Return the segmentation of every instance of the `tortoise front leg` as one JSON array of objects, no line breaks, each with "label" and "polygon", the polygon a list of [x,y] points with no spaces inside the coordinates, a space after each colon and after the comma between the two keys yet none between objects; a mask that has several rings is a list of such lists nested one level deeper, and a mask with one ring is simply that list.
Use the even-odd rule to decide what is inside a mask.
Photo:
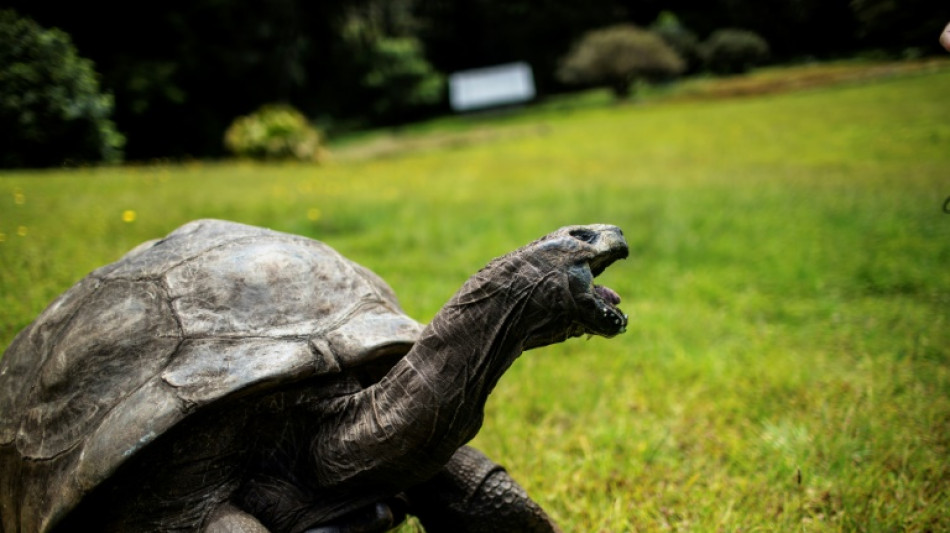
[{"label": "tortoise front leg", "polygon": [[452,457],[446,466],[430,480],[408,491],[409,512],[419,518],[428,533],[450,532],[471,533],[490,533],[501,531],[516,533],[559,533],[560,530],[537,503],[530,499],[524,489],[513,480],[503,468],[472,447],[462,446]]}]

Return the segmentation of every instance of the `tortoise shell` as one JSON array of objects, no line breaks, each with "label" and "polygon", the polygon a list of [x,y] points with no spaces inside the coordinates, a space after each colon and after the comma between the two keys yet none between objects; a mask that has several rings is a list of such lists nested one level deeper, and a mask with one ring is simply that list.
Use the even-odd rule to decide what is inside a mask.
[{"label": "tortoise shell", "polygon": [[0,362],[0,444],[0,502],[5,530],[45,531],[71,511],[86,494],[110,476],[122,464],[184,418],[224,398],[281,386],[316,375],[337,373],[405,353],[418,336],[422,326],[404,314],[390,288],[381,278],[320,242],[302,237],[225,221],[201,220],[184,225],[163,239],[144,243],[116,262],[95,270],[58,298],[15,339]]}]

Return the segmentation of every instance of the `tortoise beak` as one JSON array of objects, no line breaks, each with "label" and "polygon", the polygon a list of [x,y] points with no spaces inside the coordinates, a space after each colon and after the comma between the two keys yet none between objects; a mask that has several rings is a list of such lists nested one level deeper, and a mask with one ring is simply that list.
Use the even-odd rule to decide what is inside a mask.
[{"label": "tortoise beak", "polygon": [[590,273],[584,276],[588,281],[587,286],[581,289],[582,294],[575,296],[579,312],[577,334],[591,334],[604,336],[609,338],[625,331],[629,318],[618,307],[621,301],[620,295],[608,287],[594,284],[594,279],[601,274],[612,264],[629,256],[629,248],[620,229],[616,226],[602,225],[576,227],[570,231],[571,236],[589,244],[591,253],[584,267]]}]

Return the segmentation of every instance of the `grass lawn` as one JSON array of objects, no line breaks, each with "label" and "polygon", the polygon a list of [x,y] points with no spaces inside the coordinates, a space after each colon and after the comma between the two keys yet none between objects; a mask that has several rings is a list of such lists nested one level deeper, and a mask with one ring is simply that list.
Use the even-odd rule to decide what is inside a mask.
[{"label": "grass lawn", "polygon": [[[950,531],[950,221],[941,208],[950,194],[950,67],[940,65],[797,91],[721,99],[732,90],[698,85],[680,94],[616,106],[594,98],[578,106],[555,102],[519,113],[445,121],[393,137],[372,136],[337,146],[337,159],[327,165],[208,163],[0,173],[0,345],[5,346],[53,298],[87,273],[144,240],[158,237],[190,219],[215,216],[322,239],[390,281],[410,315],[426,322],[465,279],[490,259],[567,223],[610,222],[625,229],[633,256],[605,273],[603,282],[619,291],[632,323],[619,338],[579,340],[526,353],[503,378],[489,402],[484,428],[474,443],[509,469],[567,531],[895,531]],[[781,75],[770,71],[761,77],[771,86]]]}]

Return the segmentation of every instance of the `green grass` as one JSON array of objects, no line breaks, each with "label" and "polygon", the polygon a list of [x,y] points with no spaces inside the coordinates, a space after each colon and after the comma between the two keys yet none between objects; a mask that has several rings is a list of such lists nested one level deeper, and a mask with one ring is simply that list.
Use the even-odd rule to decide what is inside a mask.
[{"label": "green grass", "polygon": [[[115,259],[141,240],[158,237],[194,217],[221,217],[317,237],[381,274],[393,285],[410,315],[427,321],[462,282],[486,261],[564,224],[604,221],[623,226],[634,254],[602,277],[623,296],[632,320],[628,333],[615,339],[577,340],[525,354],[502,380],[489,402],[485,425],[474,443],[510,470],[567,531],[938,531],[950,529],[950,237],[950,216],[940,210],[950,191],[950,70],[940,68],[862,82],[740,99],[650,99],[617,107],[588,97],[577,106],[553,104],[499,117],[456,119],[405,133],[389,151],[358,151],[373,139],[352,140],[328,166],[223,163],[4,173],[0,179],[0,343],[6,345],[49,301],[93,268]],[[135,210],[134,222],[121,219],[125,210]]]}]

